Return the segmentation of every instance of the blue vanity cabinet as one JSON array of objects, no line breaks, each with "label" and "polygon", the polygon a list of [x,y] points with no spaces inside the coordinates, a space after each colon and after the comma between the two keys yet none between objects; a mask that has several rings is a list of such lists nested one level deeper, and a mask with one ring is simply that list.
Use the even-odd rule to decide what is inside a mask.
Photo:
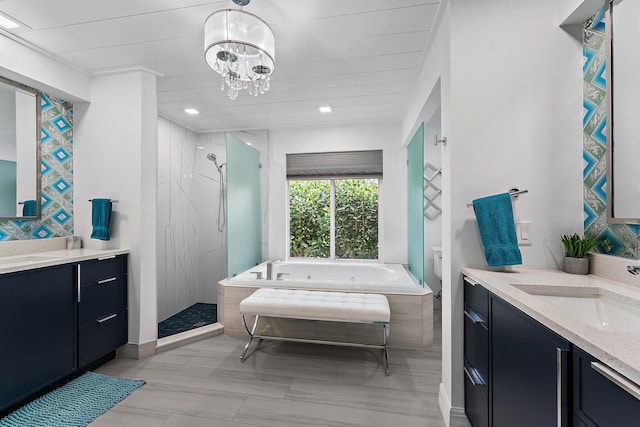
[{"label": "blue vanity cabinet", "polygon": [[571,344],[561,337],[518,309],[487,290],[480,284],[465,276],[464,281],[464,368],[465,412],[473,427],[514,427],[571,426],[570,378]]},{"label": "blue vanity cabinet", "polygon": [[[575,426],[594,427],[623,427],[638,426],[640,422],[640,388],[635,384],[631,383],[631,392],[627,391],[616,383],[623,383],[628,380],[602,362],[581,349],[574,347],[573,363],[574,381],[573,401]],[[633,395],[634,390],[637,395]]]},{"label": "blue vanity cabinet", "polygon": [[77,267],[78,299],[78,366],[82,368],[114,351],[120,346],[126,344],[128,339],[127,280],[127,255],[105,257],[80,263]]},{"label": "blue vanity cabinet", "polygon": [[74,265],[69,264],[60,266],[38,269],[0,275],[0,322],[2,326],[0,335],[2,348],[0,352],[0,413],[32,395],[71,374],[77,369],[76,354],[76,294]]},{"label": "blue vanity cabinet", "polygon": [[496,427],[509,427],[570,426],[569,370],[571,343],[495,295],[490,295],[491,326],[490,331],[491,353],[491,426]]},{"label": "blue vanity cabinet", "polygon": [[485,427],[489,425],[489,339],[488,314],[489,294],[487,290],[469,278],[464,279],[464,375],[465,412],[474,427]]}]

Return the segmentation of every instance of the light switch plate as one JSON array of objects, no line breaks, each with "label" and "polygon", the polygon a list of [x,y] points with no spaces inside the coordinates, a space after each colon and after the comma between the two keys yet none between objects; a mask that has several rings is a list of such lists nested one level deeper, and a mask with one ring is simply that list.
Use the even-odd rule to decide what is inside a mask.
[{"label": "light switch plate", "polygon": [[532,221],[516,221],[516,232],[519,246],[532,246]]}]

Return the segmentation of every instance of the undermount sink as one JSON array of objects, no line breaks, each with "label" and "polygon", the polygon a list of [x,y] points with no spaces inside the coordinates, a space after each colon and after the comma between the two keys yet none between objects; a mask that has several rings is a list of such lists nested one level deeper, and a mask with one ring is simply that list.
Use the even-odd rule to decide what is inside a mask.
[{"label": "undermount sink", "polygon": [[40,262],[54,260],[61,257],[38,255],[28,255],[26,256],[11,257],[5,258],[0,258],[0,265],[15,264],[27,263],[32,262]]},{"label": "undermount sink", "polygon": [[519,289],[558,309],[563,313],[600,330],[607,331],[617,331],[640,332],[640,301],[602,288],[582,287],[556,286],[514,285]]}]

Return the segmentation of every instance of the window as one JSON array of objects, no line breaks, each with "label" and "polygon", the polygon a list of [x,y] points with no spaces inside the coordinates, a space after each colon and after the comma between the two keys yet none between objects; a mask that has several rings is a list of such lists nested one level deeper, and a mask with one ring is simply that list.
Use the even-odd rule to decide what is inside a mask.
[{"label": "window", "polygon": [[351,178],[347,179],[325,179],[289,180],[290,256],[312,258],[378,259],[378,193],[379,181],[375,178]]}]

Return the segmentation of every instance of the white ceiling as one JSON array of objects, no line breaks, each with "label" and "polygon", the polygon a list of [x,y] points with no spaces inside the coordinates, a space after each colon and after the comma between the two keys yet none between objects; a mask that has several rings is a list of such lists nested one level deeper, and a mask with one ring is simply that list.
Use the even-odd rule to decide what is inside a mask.
[{"label": "white ceiling", "polygon": [[[10,32],[91,74],[126,68],[141,67],[163,74],[158,81],[158,108],[160,114],[199,131],[216,131],[242,129],[273,129],[328,126],[367,122],[398,123],[403,116],[423,58],[440,0],[254,0],[244,9],[263,18],[273,29],[276,39],[276,67],[271,79],[271,90],[264,95],[255,98],[243,93],[233,102],[220,89],[220,78],[203,60],[203,24],[209,14],[220,9],[237,7],[229,0],[120,0],[98,1],[76,0],[0,0],[0,12],[24,25]],[[333,114],[321,115],[316,107],[328,104],[334,107]],[[182,110],[191,106],[203,112],[198,116],[188,116]]]}]

